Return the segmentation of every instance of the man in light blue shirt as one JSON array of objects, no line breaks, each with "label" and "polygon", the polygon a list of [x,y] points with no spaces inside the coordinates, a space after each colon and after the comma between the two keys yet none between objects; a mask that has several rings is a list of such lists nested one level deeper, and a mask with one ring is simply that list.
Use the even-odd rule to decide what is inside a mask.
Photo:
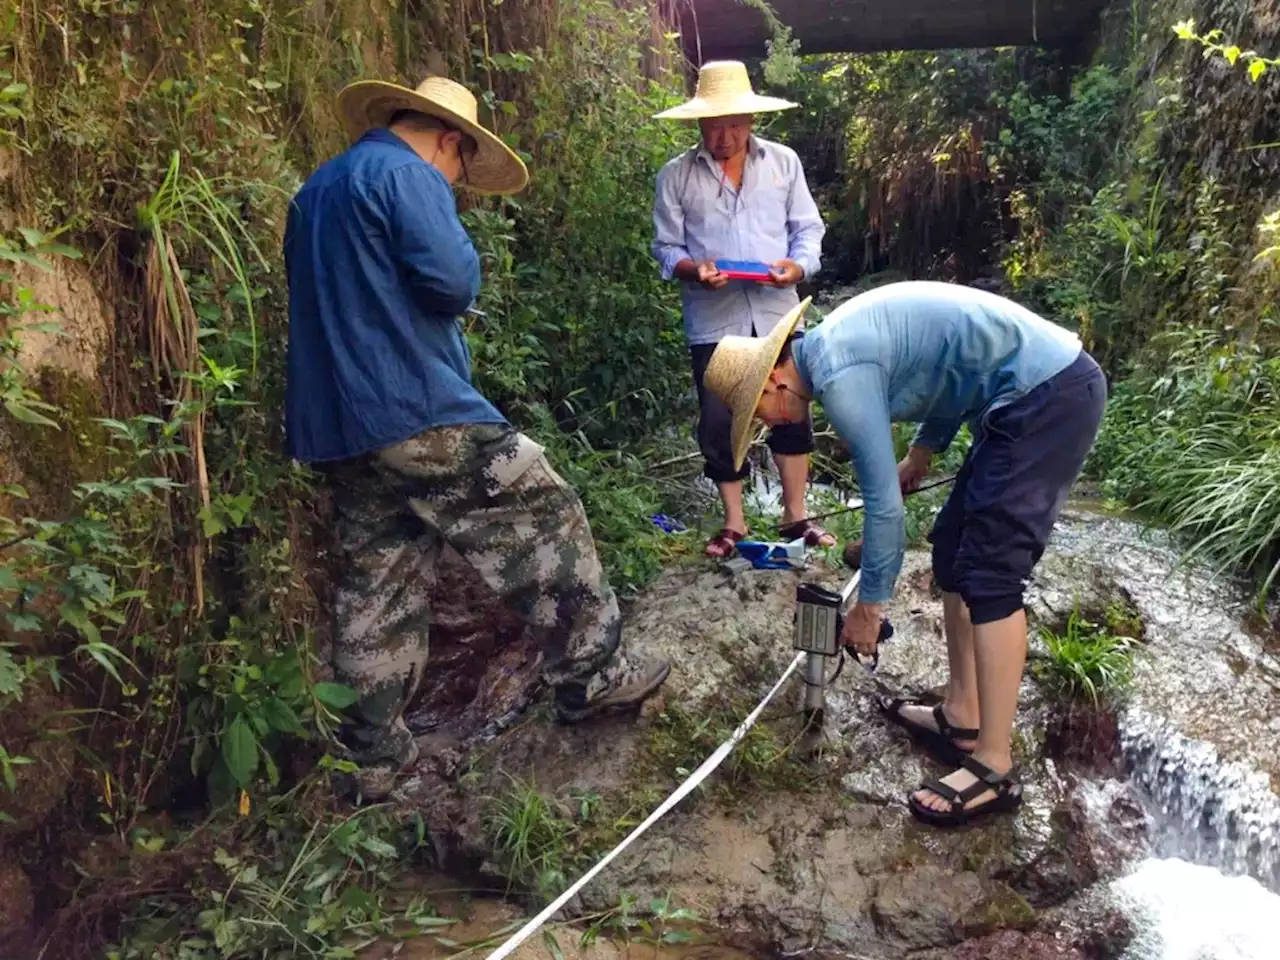
[{"label": "man in light blue shirt", "polygon": [[[754,94],[742,62],[707,62],[700,72],[694,99],[657,116],[668,119],[697,119],[702,143],[665,164],[657,179],[652,250],[665,278],[681,281],[683,318],[700,405],[698,436],[706,476],[717,483],[725,509],[724,527],[706,544],[708,556],[727,557],[747,531],[742,501],[746,467],[731,463],[728,409],[702,386],[704,373],[716,344],[727,334],[764,337],[799,301],[795,284],[818,273],[824,227],[794,150],[752,135],[753,114],[796,106],[786,101]],[[783,539],[805,538],[811,545],[832,545],[836,540],[813,523],[804,523],[809,454],[814,446],[810,421],[794,424],[784,424],[770,431],[769,445],[777,463],[783,490]],[[760,261],[770,266],[770,276],[762,281],[726,277],[716,266],[716,261]]]},{"label": "man in light blue shirt", "polygon": [[[850,452],[866,509],[859,597],[846,622],[844,642],[864,654],[874,651],[884,604],[891,598],[906,546],[902,494],[919,486],[934,455],[947,449],[962,424],[968,424],[975,440],[931,532],[934,579],[943,592],[950,675],[946,701],[929,709],[920,700],[894,699],[881,704],[886,716],[961,768],[942,780],[930,780],[908,800],[913,813],[925,822],[947,825],[1018,806],[1022,794],[1012,767],[1011,736],[1027,642],[1022,592],[1099,429],[1106,398],[1105,377],[1074,335],[1005,298],[948,283],[910,282],[884,286],[846,301],[809,333],[792,336],[808,301],[800,305],[764,339],[723,338],[707,369],[706,384],[733,411],[733,456],[742,462],[754,417],[769,425],[807,419],[811,400],[818,400]],[[919,422],[913,445],[902,462],[895,462],[891,424],[895,421]]]}]

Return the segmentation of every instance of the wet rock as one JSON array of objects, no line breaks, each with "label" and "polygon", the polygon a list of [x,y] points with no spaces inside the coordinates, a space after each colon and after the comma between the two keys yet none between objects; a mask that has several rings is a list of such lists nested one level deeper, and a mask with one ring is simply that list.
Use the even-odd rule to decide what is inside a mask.
[{"label": "wet rock", "polygon": [[953,872],[931,865],[923,865],[892,875],[882,881],[872,908],[878,929],[905,950],[916,950],[956,943],[976,934],[980,935],[994,929],[1024,927],[1034,921],[1034,912],[1016,893],[1001,884],[985,881],[975,872]]},{"label": "wet rock", "polygon": [[1076,946],[1064,940],[1061,934],[1033,932],[1002,931],[985,937],[968,940],[944,955],[947,960],[1007,960],[1015,957],[1019,960],[1089,960],[1089,955]]},{"label": "wet rock", "polygon": [[907,949],[918,949],[957,942],[963,939],[965,918],[973,915],[984,899],[982,883],[975,873],[949,875],[936,867],[924,866],[889,877],[881,886],[874,903],[874,915],[879,928]]},{"label": "wet rock", "polygon": [[1074,796],[1066,799],[1049,814],[1051,837],[1030,860],[999,874],[1021,895],[1037,908],[1059,905],[1095,882],[1100,874],[1094,846],[1097,837],[1090,833],[1083,801]]}]

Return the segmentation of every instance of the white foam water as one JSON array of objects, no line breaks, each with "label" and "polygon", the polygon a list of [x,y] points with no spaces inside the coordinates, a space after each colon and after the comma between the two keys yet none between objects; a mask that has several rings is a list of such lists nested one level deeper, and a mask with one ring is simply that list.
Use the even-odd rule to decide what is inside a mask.
[{"label": "white foam water", "polygon": [[[1275,893],[1280,893],[1280,801],[1265,775],[1245,765],[1224,761],[1212,745],[1182,736],[1169,721],[1132,709],[1123,718],[1121,737],[1125,758],[1132,782],[1145,794],[1152,820],[1150,838],[1156,856],[1174,857],[1221,870],[1225,874],[1250,876]],[[1280,959],[1280,938],[1271,957]]]},{"label": "white foam water", "polygon": [[1280,897],[1264,888],[1256,879],[1243,876],[1227,877],[1214,868],[1192,864],[1180,859],[1147,859],[1138,864],[1134,871],[1113,883],[1112,889],[1133,920],[1137,933],[1121,960],[1276,960],[1280,955]]}]

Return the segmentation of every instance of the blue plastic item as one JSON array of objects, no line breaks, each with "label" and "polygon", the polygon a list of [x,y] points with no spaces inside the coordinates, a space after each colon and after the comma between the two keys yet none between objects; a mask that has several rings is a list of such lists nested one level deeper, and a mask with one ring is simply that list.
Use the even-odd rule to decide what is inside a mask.
[{"label": "blue plastic item", "polygon": [[793,555],[787,543],[765,542],[744,539],[737,542],[736,547],[738,555],[747,560],[757,569],[793,569],[795,565]]},{"label": "blue plastic item", "polygon": [[768,281],[772,276],[770,266],[766,263],[759,261],[715,260],[715,266],[719,272],[732,279],[742,279],[760,281]]},{"label": "blue plastic item", "polygon": [[674,534],[685,533],[688,529],[682,522],[677,519],[669,517],[664,514],[657,514],[650,517],[651,521],[666,533]]}]

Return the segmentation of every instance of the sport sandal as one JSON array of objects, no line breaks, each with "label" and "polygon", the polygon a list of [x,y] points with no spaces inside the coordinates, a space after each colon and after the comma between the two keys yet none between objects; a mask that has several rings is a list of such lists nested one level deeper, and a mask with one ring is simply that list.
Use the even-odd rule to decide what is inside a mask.
[{"label": "sport sandal", "polygon": [[924,746],[945,762],[959,764],[972,753],[972,747],[960,747],[956,741],[977,741],[979,734],[977,729],[955,727],[947,718],[940,702],[932,707],[932,714],[938,729],[934,730],[905,717],[901,711],[904,706],[928,706],[919,698],[880,699],[879,705],[882,713],[892,722],[900,726],[915,740]]},{"label": "sport sandal", "polygon": [[[989,814],[1015,811],[1022,803],[1022,784],[1016,779],[1015,768],[1002,776],[970,756],[962,761],[961,766],[977,778],[975,782],[963,790],[958,790],[938,779],[930,778],[923,783],[921,788],[931,791],[949,804],[949,809],[938,811],[918,801],[913,792],[908,798],[908,805],[912,813],[918,820],[939,827],[960,826]],[[993,794],[991,799],[969,808],[968,803],[988,792]]]}]

